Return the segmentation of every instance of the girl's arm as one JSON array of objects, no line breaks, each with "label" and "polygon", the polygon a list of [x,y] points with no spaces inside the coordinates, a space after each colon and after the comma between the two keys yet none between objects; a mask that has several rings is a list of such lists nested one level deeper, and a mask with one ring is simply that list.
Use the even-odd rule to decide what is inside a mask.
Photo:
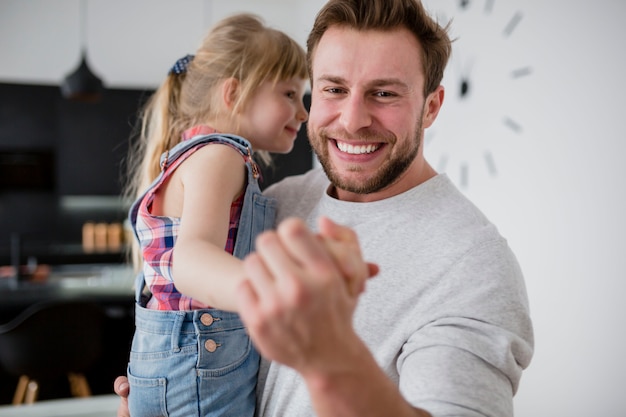
[{"label": "girl's arm", "polygon": [[[240,153],[226,145],[208,145],[198,150],[177,169],[163,195],[164,210],[179,211],[181,220],[178,236],[173,253],[173,274],[175,285],[181,293],[213,307],[225,310],[236,311],[234,298],[235,290],[244,277],[242,262],[224,250],[229,226],[231,203],[244,191],[246,168]],[[174,205],[168,208],[168,202]]]}]

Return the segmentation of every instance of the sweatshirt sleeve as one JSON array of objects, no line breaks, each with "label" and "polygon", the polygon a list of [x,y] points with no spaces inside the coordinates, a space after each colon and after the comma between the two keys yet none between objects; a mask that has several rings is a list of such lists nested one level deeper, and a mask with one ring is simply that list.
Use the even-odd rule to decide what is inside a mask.
[{"label": "sweatshirt sleeve", "polygon": [[433,312],[405,343],[397,363],[400,388],[406,398],[414,405],[429,411],[434,417],[453,416],[494,416],[513,417],[513,397],[518,387],[522,372],[530,363],[534,342],[526,292],[522,274],[516,259],[503,239],[485,243],[469,251],[443,276],[432,297],[433,305],[427,311]]}]

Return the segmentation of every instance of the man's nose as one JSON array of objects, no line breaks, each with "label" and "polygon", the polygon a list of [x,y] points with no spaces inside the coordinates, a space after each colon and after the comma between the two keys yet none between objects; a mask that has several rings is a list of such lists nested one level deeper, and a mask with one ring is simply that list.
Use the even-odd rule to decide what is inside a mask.
[{"label": "man's nose", "polygon": [[356,95],[351,95],[346,98],[342,104],[340,119],[339,120],[345,130],[350,133],[355,133],[365,127],[369,127],[372,121],[370,113],[365,99]]}]

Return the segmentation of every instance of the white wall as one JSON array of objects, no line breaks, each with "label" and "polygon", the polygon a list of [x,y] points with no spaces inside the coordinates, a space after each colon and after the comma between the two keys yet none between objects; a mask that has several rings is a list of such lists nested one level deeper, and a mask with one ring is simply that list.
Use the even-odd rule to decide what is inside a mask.
[{"label": "white wall", "polygon": [[[517,254],[526,276],[536,334],[536,356],[524,375],[516,401],[517,417],[578,417],[589,416],[616,417],[626,415],[626,395],[622,392],[626,365],[622,358],[626,348],[626,303],[621,299],[626,290],[626,184],[626,140],[623,127],[626,110],[626,58],[621,43],[626,37],[626,3],[622,0],[551,0],[503,0],[494,2],[493,18],[481,25],[482,13],[468,21],[458,17],[459,35],[471,38],[496,21],[500,26],[518,10],[525,16],[513,35],[498,51],[470,44],[467,49],[492,53],[477,63],[476,85],[481,92],[466,110],[453,100],[457,81],[446,74],[448,97],[425,152],[436,165],[447,152],[449,175],[460,184],[459,166],[468,163],[469,181],[464,191],[494,220]],[[314,15],[324,1],[192,0],[90,0],[88,4],[88,54],[91,67],[112,87],[155,87],[175,60],[196,48],[206,28],[215,20],[235,10],[253,10],[303,43]],[[0,82],[56,84],[79,63],[79,0],[0,0]],[[530,65],[533,73],[510,84],[500,76],[507,65]],[[432,0],[425,2],[434,10],[454,10],[457,0]],[[502,126],[501,115],[511,115],[524,127],[520,134]],[[495,176],[488,174],[482,155],[484,149],[491,152],[498,171]],[[483,2],[475,1],[473,7],[482,7]]]},{"label": "white wall", "polygon": [[85,28],[85,40],[89,66],[110,88],[157,87],[173,63],[180,57],[197,49],[208,27],[217,20],[236,11],[246,10],[263,16],[268,23],[285,31],[304,45],[314,15],[324,2],[320,0],[299,1],[275,0],[254,1],[250,0],[87,0],[85,25],[80,24],[80,0],[0,0],[0,81],[30,83],[57,84],[79,64],[82,28]]},{"label": "white wall", "polygon": [[[516,401],[516,415],[521,417],[586,416],[618,417],[626,415],[626,399],[623,382],[626,365],[622,360],[626,347],[626,304],[622,298],[626,290],[626,165],[623,161],[626,150],[624,123],[626,88],[626,55],[621,43],[626,37],[626,2],[619,0],[600,0],[593,2],[578,0],[503,0],[494,2],[493,14],[501,24],[517,10],[525,14],[514,34],[500,50],[483,49],[494,53],[489,57],[482,56],[473,65],[487,76],[476,74],[474,78],[487,84],[473,103],[479,111],[444,105],[443,113],[437,123],[452,124],[453,137],[434,137],[426,153],[435,161],[445,142],[453,142],[460,157],[469,159],[469,183],[465,191],[499,227],[517,254],[525,273],[536,334],[536,354],[522,381]],[[529,64],[533,69],[529,76],[510,82],[500,82],[500,71],[508,66],[512,68]],[[497,177],[489,176],[479,153],[482,149],[491,149],[497,168]],[[500,122],[501,115],[512,115],[523,127],[521,134],[513,133]],[[483,30],[490,22],[486,18],[484,24],[458,32],[461,40]],[[448,163],[450,176],[458,178],[457,165]],[[446,0],[432,0],[427,3],[439,8]],[[456,23],[464,26],[465,20],[460,15]],[[479,68],[487,60],[490,68]]]}]

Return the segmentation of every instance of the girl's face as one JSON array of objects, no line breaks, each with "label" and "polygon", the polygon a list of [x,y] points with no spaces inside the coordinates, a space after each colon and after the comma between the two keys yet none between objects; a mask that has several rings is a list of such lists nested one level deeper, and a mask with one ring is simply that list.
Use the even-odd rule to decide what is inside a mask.
[{"label": "girl's face", "polygon": [[301,126],[309,117],[303,103],[303,98],[305,91],[306,80],[295,77],[288,80],[280,81],[274,85],[271,81],[266,81],[255,91],[246,104],[240,116],[240,135],[249,140],[255,151],[263,150],[275,153],[287,153],[292,150],[293,145]]}]

